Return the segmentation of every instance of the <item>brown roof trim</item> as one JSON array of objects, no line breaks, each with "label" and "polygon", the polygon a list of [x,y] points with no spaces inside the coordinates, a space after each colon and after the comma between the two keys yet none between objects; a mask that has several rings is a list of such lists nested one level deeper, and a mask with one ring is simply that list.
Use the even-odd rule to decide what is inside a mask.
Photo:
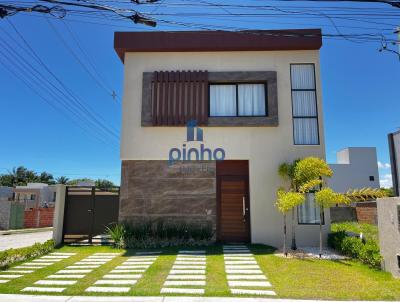
[{"label": "brown roof trim", "polygon": [[114,32],[114,48],[121,60],[124,61],[124,54],[127,52],[192,52],[215,51],[262,51],[285,50],[313,50],[320,49],[322,45],[322,38],[321,29],[290,29],[286,30],[261,30],[234,32],[226,31],[187,31],[165,32]]}]

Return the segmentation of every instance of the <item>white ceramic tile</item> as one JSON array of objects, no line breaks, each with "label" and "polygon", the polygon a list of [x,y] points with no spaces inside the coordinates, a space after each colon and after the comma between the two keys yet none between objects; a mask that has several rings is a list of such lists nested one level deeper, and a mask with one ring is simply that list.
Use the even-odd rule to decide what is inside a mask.
[{"label": "white ceramic tile", "polygon": [[112,274],[128,273],[132,273],[145,272],[145,270],[125,269],[115,269],[110,272]]},{"label": "white ceramic tile", "polygon": [[47,266],[54,264],[55,263],[37,263],[30,262],[21,264],[23,266]]},{"label": "white ceramic tile", "polygon": [[277,294],[273,291],[269,290],[258,290],[240,289],[231,289],[231,293],[234,294],[238,294],[255,295],[263,295],[274,296]]},{"label": "white ceramic tile", "polygon": [[85,290],[85,292],[89,292],[108,293],[125,293],[129,292],[130,288],[128,287],[101,287],[91,286]]},{"label": "white ceramic tile", "polygon": [[100,265],[74,265],[66,267],[66,269],[91,269],[100,267]]},{"label": "white ceramic tile", "polygon": [[10,273],[17,273],[26,274],[34,272],[34,270],[8,270],[5,272]]},{"label": "white ceramic tile", "polygon": [[72,256],[77,254],[75,253],[67,253],[53,252],[54,253],[50,253],[50,255],[63,256]]},{"label": "white ceramic tile", "polygon": [[8,282],[11,280],[0,280],[0,284],[3,284]]},{"label": "white ceramic tile", "polygon": [[205,265],[206,263],[206,261],[188,261],[178,260],[173,264],[182,265]]},{"label": "white ceramic tile", "polygon": [[49,255],[47,256],[43,256],[39,258],[41,259],[66,259],[70,257],[71,256],[57,255]]},{"label": "white ceramic tile", "polygon": [[24,266],[20,265],[22,266],[16,266],[12,268],[15,269],[30,269],[34,270],[42,268],[38,266]]}]

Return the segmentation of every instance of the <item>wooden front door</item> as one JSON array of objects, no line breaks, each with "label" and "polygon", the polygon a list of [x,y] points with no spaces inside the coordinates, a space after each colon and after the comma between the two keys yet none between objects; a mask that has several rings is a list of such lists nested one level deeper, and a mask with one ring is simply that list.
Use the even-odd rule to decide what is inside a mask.
[{"label": "wooden front door", "polygon": [[218,221],[218,227],[217,231],[218,235],[218,240],[223,242],[240,243],[250,242],[250,208],[249,195],[248,172],[248,166],[247,161],[230,161],[217,165],[217,177]]}]

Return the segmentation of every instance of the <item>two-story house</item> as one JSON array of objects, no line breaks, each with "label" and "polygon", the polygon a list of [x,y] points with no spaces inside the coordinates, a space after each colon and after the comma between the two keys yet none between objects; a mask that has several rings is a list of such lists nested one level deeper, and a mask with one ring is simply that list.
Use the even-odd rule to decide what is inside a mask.
[{"label": "two-story house", "polygon": [[[278,164],[309,156],[325,157],[319,53],[322,42],[320,29],[303,29],[299,30],[263,30],[240,32],[208,31],[176,32],[115,32],[114,48],[124,65],[124,88],[121,145],[122,175],[119,220],[137,223],[146,220],[186,221],[212,224],[219,241],[263,243],[275,246],[282,245],[283,219],[275,207],[276,191],[283,184],[277,173]],[[295,226],[298,246],[318,245],[319,215],[311,197],[296,212]],[[329,229],[329,210],[324,216],[324,237]]]}]

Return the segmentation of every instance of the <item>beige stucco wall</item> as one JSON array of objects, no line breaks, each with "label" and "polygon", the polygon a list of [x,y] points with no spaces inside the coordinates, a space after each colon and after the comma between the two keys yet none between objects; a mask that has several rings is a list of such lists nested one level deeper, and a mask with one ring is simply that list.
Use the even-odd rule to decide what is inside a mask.
[{"label": "beige stucco wall", "polygon": [[[281,182],[277,174],[278,165],[283,162],[290,161],[301,157],[312,156],[325,157],[319,58],[319,51],[281,51],[261,52],[211,52],[189,53],[126,53],[125,59],[124,95],[123,102],[123,120],[121,140],[121,160],[153,160],[168,159],[169,150],[174,147],[181,148],[186,139],[186,127],[140,127],[142,87],[142,73],[163,70],[196,70],[221,71],[277,71],[279,121],[279,127],[203,127],[205,146],[212,149],[219,147],[224,148],[226,155],[226,159],[248,159],[250,168],[251,230],[253,243],[264,243],[276,246],[281,246],[282,228],[282,218],[274,206],[275,193]],[[290,63],[315,63],[320,134],[321,146],[293,146],[292,115],[290,80]],[[297,239],[300,246],[317,245],[319,227],[312,225],[297,225]],[[326,220],[325,231],[329,228],[329,213],[326,213]],[[187,147],[196,146],[196,143],[190,143]]]}]

